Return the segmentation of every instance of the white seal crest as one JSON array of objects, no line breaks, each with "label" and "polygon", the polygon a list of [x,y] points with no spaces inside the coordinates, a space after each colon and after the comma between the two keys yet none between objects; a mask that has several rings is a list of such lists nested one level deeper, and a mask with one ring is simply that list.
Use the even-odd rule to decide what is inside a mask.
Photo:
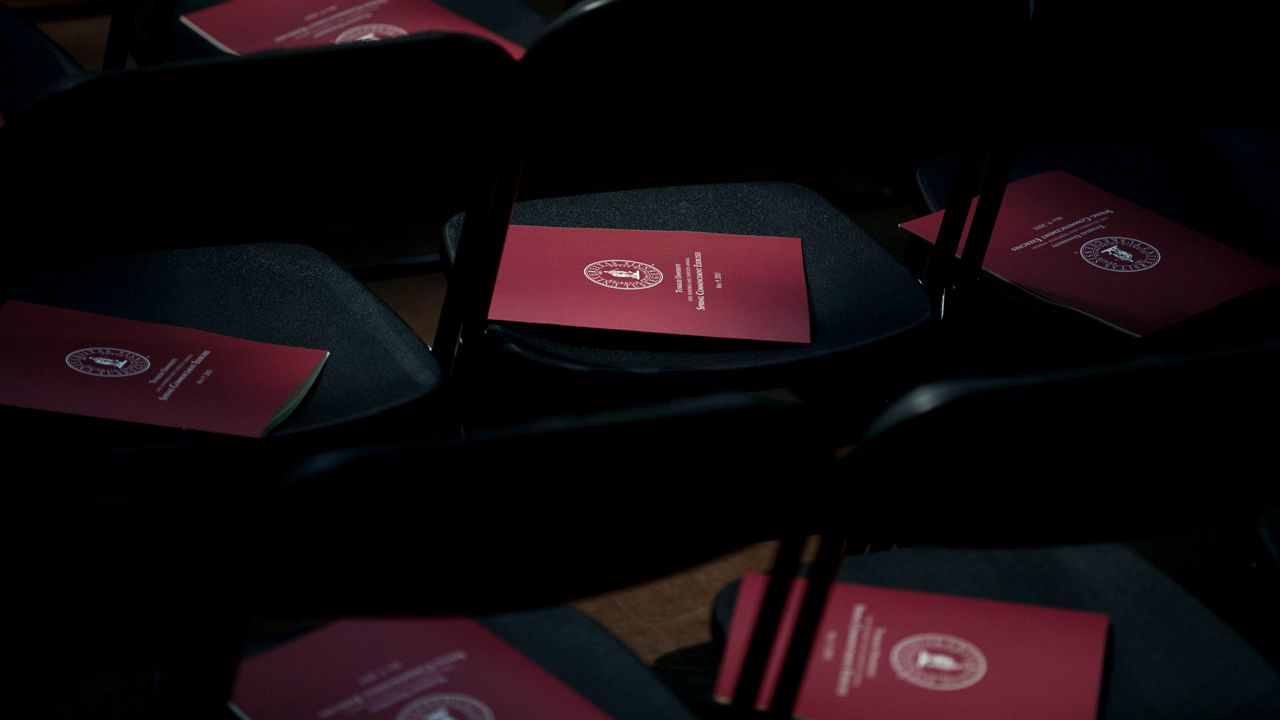
[{"label": "white seal crest", "polygon": [[423,697],[405,706],[396,716],[396,720],[494,720],[494,714],[488,706],[476,698],[458,693],[438,693]]},{"label": "white seal crest", "polygon": [[348,29],[339,34],[334,41],[335,44],[343,44],[357,42],[369,42],[409,35],[408,31],[398,26],[387,24],[363,24]]},{"label": "white seal crest", "polygon": [[652,265],[630,260],[613,259],[593,262],[584,268],[584,275],[592,282],[605,287],[620,290],[641,290],[655,287],[663,281],[663,273]]},{"label": "white seal crest", "polygon": [[981,651],[973,644],[956,636],[932,633],[911,635],[896,643],[890,653],[890,662],[895,672],[900,678],[925,689],[940,691],[954,691],[972,686],[983,678],[987,670],[987,661]]},{"label": "white seal crest", "polygon": [[1156,247],[1143,241],[1131,238],[1113,236],[1096,238],[1084,244],[1079,250],[1081,258],[1095,267],[1114,272],[1137,272],[1150,269],[1160,262],[1162,256]]},{"label": "white seal crest", "polygon": [[99,377],[128,377],[145,372],[150,366],[149,359],[138,353],[120,348],[91,347],[73,351],[66,356],[65,361],[68,367],[83,374]]}]

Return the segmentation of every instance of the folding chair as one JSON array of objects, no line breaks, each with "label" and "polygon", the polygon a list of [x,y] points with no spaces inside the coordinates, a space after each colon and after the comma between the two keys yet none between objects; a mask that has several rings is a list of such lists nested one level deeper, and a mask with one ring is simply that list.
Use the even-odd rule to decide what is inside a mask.
[{"label": "folding chair", "polygon": [[[1239,4],[1172,8],[1153,3],[1051,2],[1036,2],[1025,46],[1036,50],[1007,113],[1009,153],[994,172],[1016,180],[1050,170],[1063,170],[1224,244],[1276,265],[1280,258],[1269,231],[1269,199],[1280,184],[1275,168],[1280,146],[1271,113],[1256,97],[1245,69],[1267,63],[1267,51],[1252,9]],[[1274,338],[1275,288],[1240,297],[1200,316],[1137,341],[980,272],[983,252],[967,252],[951,283],[967,286],[953,294],[952,311],[967,328],[958,335],[967,348],[988,350],[964,361],[967,372],[1001,364],[1010,371],[1122,359],[1146,352],[1180,352]],[[977,191],[976,179],[957,195],[953,180],[964,175],[957,154],[922,162],[916,178],[929,211],[964,206]],[[1042,95],[1040,88],[1088,88],[1089,97]],[[1190,44],[1212,49],[1193,58],[1184,49]],[[981,195],[998,194],[1001,181],[991,180]],[[1068,48],[1071,52],[1039,52],[1045,48]],[[993,223],[998,198],[988,207]]]},{"label": "folding chair", "polygon": [[[680,393],[690,388],[801,385],[847,408],[851,397],[867,403],[911,373],[931,311],[915,280],[872,237],[819,195],[796,184],[725,181],[822,175],[828,163],[854,167],[858,157],[903,159],[903,124],[933,124],[927,112],[946,100],[910,95],[916,69],[939,56],[961,57],[963,66],[982,66],[981,56],[995,48],[961,38],[960,26],[986,35],[990,24],[1018,15],[998,3],[977,9],[920,8],[883,3],[799,11],[753,3],[675,3],[617,1],[579,5],[563,15],[522,60],[525,92],[519,105],[530,114],[523,175],[513,168],[511,193],[518,179],[533,196],[583,186],[637,188],[569,197],[541,197],[516,204],[512,223],[554,226],[681,230],[800,237],[803,244],[813,342],[802,346],[489,322],[485,299],[467,319],[463,356],[485,366],[479,376],[507,378],[493,400],[534,393],[533,407],[617,394]],[[474,248],[459,242],[457,218],[446,233],[445,254],[457,256],[451,273],[477,279],[476,288],[490,288],[502,247]],[[844,109],[849,77],[856,92],[881,102],[874,111]],[[882,55],[908,47],[903,65],[879,63]],[[963,98],[956,84],[944,83],[943,95]],[[661,187],[652,185],[700,181],[708,184]],[[873,63],[876,71],[851,74]]]},{"label": "folding chair", "polygon": [[[1118,545],[1036,545],[1145,537],[1222,518],[1252,517],[1257,507],[1274,501],[1274,488],[1252,486],[1241,474],[1264,451],[1267,429],[1257,427],[1241,408],[1274,402],[1280,390],[1270,370],[1280,346],[1273,343],[1184,357],[1154,357],[1124,364],[1033,376],[973,378],[924,384],[889,407],[850,453],[847,470],[856,475],[857,501],[824,498],[815,509],[812,528],[827,528],[770,710],[785,717],[797,698],[816,628],[832,582],[840,580],[1108,612],[1112,627],[1102,707],[1104,717],[1270,717],[1280,705],[1280,676],[1260,655],[1204,606],[1129,549]],[[746,710],[754,706],[790,579],[800,564],[795,538],[781,552],[760,617],[734,701]],[[1014,549],[906,549],[844,559],[845,527],[876,544],[1018,547]],[[1166,479],[1188,473],[1217,478],[1213,486],[1191,498],[1167,490]],[[977,485],[957,482],[956,467],[978,468],[985,480]],[[717,602],[717,625],[724,629],[733,601],[726,595]],[[1157,675],[1148,672],[1150,657],[1181,657]]]}]

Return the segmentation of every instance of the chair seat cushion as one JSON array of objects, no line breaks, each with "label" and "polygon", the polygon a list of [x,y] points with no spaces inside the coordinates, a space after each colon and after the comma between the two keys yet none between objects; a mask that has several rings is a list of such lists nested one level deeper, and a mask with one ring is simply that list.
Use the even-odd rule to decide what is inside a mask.
[{"label": "chair seat cushion", "polygon": [[590,618],[575,610],[563,606],[509,613],[476,618],[480,623],[613,717],[619,720],[681,720],[693,717],[666,687],[634,655],[606,630]]},{"label": "chair seat cushion", "polygon": [[[830,357],[903,336],[926,325],[930,315],[928,301],[911,275],[865,232],[822,197],[798,185],[779,183],[743,183],[647,189],[531,201],[518,204],[512,222],[530,225],[691,231],[800,237],[810,302],[812,344],[799,346],[769,343],[503,323],[490,326],[505,344],[537,361],[563,366],[644,373],[759,369]],[[461,218],[455,217],[446,227],[445,252],[451,260],[461,231]]]},{"label": "chair seat cushion", "polygon": [[[2,297],[150,322],[177,325],[258,341],[329,350],[331,355],[311,392],[294,413],[272,432],[272,436],[290,435],[362,420],[427,397],[440,381],[438,367],[428,349],[390,308],[322,253],[305,246],[272,244],[202,248],[106,257],[0,274]],[[54,422],[69,423],[67,416],[57,416]]]},{"label": "chair seat cushion", "polygon": [[[1103,544],[1036,549],[996,550],[904,549],[846,559],[839,572],[840,581],[1102,612],[1111,616],[1101,714],[1101,718],[1280,718],[1280,674],[1208,608],[1132,550],[1122,545]],[[736,583],[716,597],[713,615],[718,637],[723,637],[730,621],[737,588]]]}]

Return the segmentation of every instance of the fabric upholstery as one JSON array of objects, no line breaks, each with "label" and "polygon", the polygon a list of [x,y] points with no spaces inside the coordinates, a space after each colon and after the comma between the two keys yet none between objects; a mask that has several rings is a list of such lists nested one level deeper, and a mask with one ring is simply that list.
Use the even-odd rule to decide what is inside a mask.
[{"label": "fabric upholstery", "polygon": [[509,613],[477,618],[480,622],[518,650],[586,697],[617,720],[684,719],[693,717],[628,649],[596,622],[579,612],[565,607],[552,607],[538,610]]},{"label": "fabric upholstery", "polygon": [[272,434],[285,435],[319,429],[369,417],[426,398],[439,382],[438,368],[428,349],[386,305],[320,252],[297,245],[251,245],[177,250],[106,258],[5,273],[0,277],[3,297],[157,323],[174,324],[258,341],[330,350],[331,355],[307,400]]}]

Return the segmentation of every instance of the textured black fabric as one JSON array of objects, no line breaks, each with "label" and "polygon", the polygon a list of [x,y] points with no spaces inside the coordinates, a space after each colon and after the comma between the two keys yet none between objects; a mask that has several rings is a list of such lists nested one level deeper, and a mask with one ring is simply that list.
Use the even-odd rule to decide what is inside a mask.
[{"label": "textured black fabric", "polygon": [[[1235,127],[1213,127],[1197,129],[1164,130],[1142,133],[1040,139],[1022,144],[1012,176],[1014,180],[1049,170],[1063,170],[1119,196],[1245,252],[1275,264],[1280,264],[1280,243],[1274,239],[1274,198],[1280,195],[1280,133],[1270,130]],[[954,156],[923,163],[918,171],[917,180],[929,208],[936,211],[945,205],[956,163]]]},{"label": "textured black fabric", "polygon": [[[1280,718],[1280,675],[1258,653],[1206,607],[1130,549],[1120,545],[1106,544],[1038,549],[998,550],[906,549],[846,559],[838,576],[843,581],[1101,612],[1111,616],[1100,718],[1109,719]],[[737,589],[736,583],[717,596],[712,617],[720,638],[728,626]]]},{"label": "textured black fabric", "polygon": [[438,368],[428,349],[387,306],[324,255],[312,249],[294,245],[251,245],[177,250],[115,257],[6,273],[2,277],[3,297],[156,323],[174,324],[257,341],[330,350],[331,355],[307,399],[272,435],[288,435],[362,419],[420,400],[433,392],[439,381]]},{"label": "textured black fabric", "polygon": [[644,665],[602,627],[581,613],[563,606],[476,618],[484,625],[518,650],[618,720],[679,720],[693,717]]},{"label": "textured black fabric", "polygon": [[[162,48],[164,36],[157,30],[171,25],[156,14],[164,3],[146,0],[140,4],[142,8],[136,31],[141,55],[148,62],[182,60],[223,55],[222,51],[178,20],[177,16],[190,13],[225,2],[225,0],[178,0],[176,13],[172,21],[172,44],[165,52]],[[442,6],[523,47],[529,47],[547,26],[545,19],[521,0],[435,0]]]},{"label": "textured black fabric", "polygon": [[[720,371],[774,366],[836,355],[904,335],[928,323],[929,303],[911,276],[865,232],[817,194],[797,185],[777,183],[745,183],[648,189],[531,201],[517,204],[512,223],[529,225],[680,230],[799,237],[802,241],[810,304],[812,345],[791,345],[513,324],[494,326],[508,346],[538,362],[644,373],[667,371]],[[446,228],[445,250],[450,259],[456,250],[462,220],[455,217]]]},{"label": "textured black fabric", "polygon": [[7,116],[25,105],[46,90],[80,71],[78,65],[48,37],[4,6],[0,6],[0,118]]}]

